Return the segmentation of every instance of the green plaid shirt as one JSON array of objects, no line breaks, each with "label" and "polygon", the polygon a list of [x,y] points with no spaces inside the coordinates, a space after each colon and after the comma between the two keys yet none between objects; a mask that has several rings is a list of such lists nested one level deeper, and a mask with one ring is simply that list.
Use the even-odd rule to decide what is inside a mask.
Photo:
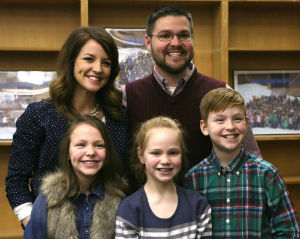
[{"label": "green plaid shirt", "polygon": [[237,238],[260,238],[264,239],[271,238],[282,238],[286,239],[299,238],[299,225],[298,225],[295,211],[288,196],[288,192],[284,182],[276,168],[270,163],[258,158],[252,154],[246,153],[242,146],[241,152],[227,167],[223,168],[216,156],[214,151],[206,158],[201,162],[190,169],[186,176],[185,181],[187,188],[197,191],[206,196],[212,209],[212,224],[213,238],[228,238],[232,239]]}]

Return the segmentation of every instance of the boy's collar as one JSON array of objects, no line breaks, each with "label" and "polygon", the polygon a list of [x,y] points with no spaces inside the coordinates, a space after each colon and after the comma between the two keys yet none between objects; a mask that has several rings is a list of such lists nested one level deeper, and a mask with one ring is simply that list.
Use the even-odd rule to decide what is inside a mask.
[{"label": "boy's collar", "polygon": [[244,158],[246,151],[242,144],[241,148],[240,153],[234,158],[230,164],[225,167],[222,166],[214,150],[212,150],[212,152],[208,158],[212,163],[217,171],[218,175],[225,175],[225,174],[230,172],[235,173],[238,175],[240,174],[242,167],[243,164],[245,160],[245,156]]}]

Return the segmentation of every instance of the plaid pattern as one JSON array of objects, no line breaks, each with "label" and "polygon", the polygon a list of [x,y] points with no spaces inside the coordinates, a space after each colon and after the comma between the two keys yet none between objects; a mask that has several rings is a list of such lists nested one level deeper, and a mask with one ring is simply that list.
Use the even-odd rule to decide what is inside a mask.
[{"label": "plaid pattern", "polygon": [[289,199],[287,190],[283,180],[278,171],[272,164],[256,157],[255,155],[247,153],[242,146],[240,153],[227,167],[223,168],[218,160],[214,151],[206,158],[201,162],[190,169],[186,176],[185,181],[187,188],[192,189],[206,196],[212,209],[212,224],[213,238],[271,238],[299,238],[299,225],[298,225],[295,211]]}]

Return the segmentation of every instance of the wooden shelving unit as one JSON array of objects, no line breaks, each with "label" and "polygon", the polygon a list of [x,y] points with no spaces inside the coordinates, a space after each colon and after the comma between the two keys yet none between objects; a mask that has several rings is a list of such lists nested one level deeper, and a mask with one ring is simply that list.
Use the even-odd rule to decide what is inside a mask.
[{"label": "wooden shelving unit", "polygon": [[298,141],[296,140],[300,141],[300,135],[259,135],[255,136],[256,141],[272,141],[277,140],[290,141],[288,140],[293,141]]},{"label": "wooden shelving unit", "polygon": [[[260,70],[287,69],[300,69],[300,0],[190,0],[186,1],[178,0],[45,0],[2,0],[0,4],[0,70],[55,70],[57,54],[63,43],[71,31],[80,26],[93,25],[104,27],[133,28],[144,28],[146,23],[146,17],[154,8],[168,4],[176,4],[183,7],[192,13],[194,24],[195,65],[200,72],[224,81],[232,86],[232,71],[250,69]],[[272,135],[268,136],[256,136],[263,158],[272,163],[279,169],[287,184],[298,213],[300,213],[300,137],[296,135]],[[0,142],[0,206],[2,214],[0,221],[0,238],[22,238],[22,230],[5,197],[5,177],[7,173],[7,164],[11,149],[11,142]]]}]

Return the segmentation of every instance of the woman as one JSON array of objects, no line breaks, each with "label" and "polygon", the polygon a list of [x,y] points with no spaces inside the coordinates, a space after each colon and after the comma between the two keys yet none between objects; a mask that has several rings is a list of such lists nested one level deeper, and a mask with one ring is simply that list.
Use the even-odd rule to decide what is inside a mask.
[{"label": "woman", "polygon": [[[14,135],[12,153],[9,161],[6,185],[7,197],[15,213],[25,227],[28,222],[33,202],[37,195],[41,177],[48,171],[53,170],[57,164],[58,152],[58,145],[62,137],[67,122],[77,115],[89,114],[102,120],[109,129],[115,148],[121,159],[127,165],[125,161],[127,148],[127,126],[126,115],[121,103],[122,99],[121,92],[115,88],[114,81],[119,71],[117,46],[111,36],[102,29],[95,27],[81,27],[70,34],[59,54],[56,79],[50,85],[50,97],[47,101],[36,102],[29,105],[16,123],[17,129]],[[30,187],[28,185],[31,178]]]}]

